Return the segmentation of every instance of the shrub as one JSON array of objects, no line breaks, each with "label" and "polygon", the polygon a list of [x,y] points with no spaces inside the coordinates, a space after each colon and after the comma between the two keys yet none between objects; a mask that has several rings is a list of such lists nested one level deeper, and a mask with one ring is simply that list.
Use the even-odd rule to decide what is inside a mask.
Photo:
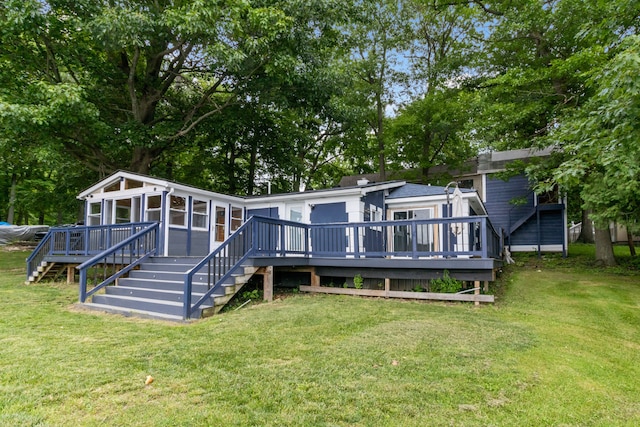
[{"label": "shrub", "polygon": [[448,270],[444,270],[442,278],[435,279],[431,279],[429,283],[430,292],[441,293],[454,293],[459,292],[462,288],[462,282],[453,278],[449,276]]}]

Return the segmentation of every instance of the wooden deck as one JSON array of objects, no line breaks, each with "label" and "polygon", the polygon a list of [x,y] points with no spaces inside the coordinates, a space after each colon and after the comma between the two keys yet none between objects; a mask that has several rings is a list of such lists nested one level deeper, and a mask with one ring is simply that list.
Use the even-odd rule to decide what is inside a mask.
[{"label": "wooden deck", "polygon": [[[270,300],[273,294],[274,280],[278,275],[304,273],[308,279],[299,282],[301,291],[348,294],[392,298],[433,299],[456,301],[493,302],[493,296],[481,294],[495,278],[502,264],[500,256],[502,241],[485,216],[438,219],[326,224],[307,224],[262,217],[252,217],[220,246],[202,259],[197,258],[176,280],[183,320],[199,315],[235,276],[249,267],[263,272],[265,299]],[[27,261],[28,281],[44,264],[53,262],[66,267],[68,281],[75,279],[75,267],[78,266],[80,287],[79,298],[81,303],[127,277],[150,259],[158,256],[159,240],[159,226],[156,222],[51,230]],[[442,294],[423,291],[431,287],[430,280],[442,278],[446,275],[464,282],[467,288],[459,294]],[[354,278],[363,278],[363,284],[356,289]],[[205,284],[205,293],[195,290]],[[344,284],[341,289],[334,283]],[[414,288],[420,292],[408,292]]]}]

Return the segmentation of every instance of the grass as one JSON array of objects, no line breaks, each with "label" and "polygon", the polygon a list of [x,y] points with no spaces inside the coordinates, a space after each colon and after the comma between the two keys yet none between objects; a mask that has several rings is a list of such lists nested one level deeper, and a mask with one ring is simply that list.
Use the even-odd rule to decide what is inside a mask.
[{"label": "grass", "polygon": [[[591,268],[589,247],[571,247],[570,258],[518,256],[518,265],[507,269],[497,287],[498,303],[477,308],[468,304],[430,303],[328,295],[296,295],[189,324],[172,324],[76,310],[77,287],[63,283],[24,286],[24,252],[0,254],[0,425],[64,426],[121,425],[156,426],[194,425],[255,426],[528,426],[551,425],[578,426],[632,426],[640,424],[640,276],[631,261],[613,270]],[[145,386],[147,374],[156,380]]]}]

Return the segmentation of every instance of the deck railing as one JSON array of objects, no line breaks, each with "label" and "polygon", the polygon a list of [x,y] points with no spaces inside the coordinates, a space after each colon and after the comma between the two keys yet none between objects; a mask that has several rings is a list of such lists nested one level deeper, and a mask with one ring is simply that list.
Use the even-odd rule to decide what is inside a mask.
[{"label": "deck railing", "polygon": [[[218,248],[204,258],[184,275],[184,305],[183,316],[185,320],[220,288],[242,265],[250,257],[343,257],[361,258],[404,257],[409,258],[452,257],[466,257],[497,258],[501,257],[502,241],[486,216],[437,219],[329,224],[307,224],[277,219],[253,216]],[[207,292],[192,303],[193,297],[193,276],[200,273],[207,274]]]},{"label": "deck railing", "polygon": [[27,259],[27,280],[47,256],[89,256],[98,254],[125,240],[136,233],[153,225],[155,222],[140,222],[135,223],[89,226],[57,227],[51,228]]},{"label": "deck railing", "polygon": [[84,303],[87,298],[125,274],[149,257],[157,254],[159,239],[159,223],[150,223],[147,227],[137,232],[78,266],[80,277],[79,301]]},{"label": "deck railing", "polygon": [[[220,288],[253,252],[254,246],[254,230],[257,221],[252,218],[238,229],[219,247],[204,258],[185,274],[184,285],[183,319],[189,319],[192,313],[196,310]],[[207,291],[192,304],[193,288],[193,275],[206,272],[207,278]]]},{"label": "deck railing", "polygon": [[486,216],[374,222],[320,224],[305,224],[255,216],[253,256],[289,256],[350,257],[354,258],[381,257],[427,258],[436,257],[467,257],[500,258],[502,248],[500,235],[495,230]]}]

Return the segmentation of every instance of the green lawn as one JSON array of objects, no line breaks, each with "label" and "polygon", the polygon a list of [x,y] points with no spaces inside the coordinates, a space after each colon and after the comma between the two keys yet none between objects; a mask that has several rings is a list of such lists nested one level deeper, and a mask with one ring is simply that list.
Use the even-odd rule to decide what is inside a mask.
[{"label": "green lawn", "polygon": [[[498,296],[496,305],[445,304],[327,295],[296,295],[189,324],[173,324],[79,311],[75,307],[77,287],[64,284],[24,285],[24,253],[0,253],[0,425],[16,425],[267,426],[633,426],[640,424],[640,275],[627,256],[624,266],[606,271],[593,268],[588,247],[574,247],[568,259],[518,256],[518,266],[509,268],[495,288]],[[152,375],[156,381],[145,386],[146,375]]]}]

